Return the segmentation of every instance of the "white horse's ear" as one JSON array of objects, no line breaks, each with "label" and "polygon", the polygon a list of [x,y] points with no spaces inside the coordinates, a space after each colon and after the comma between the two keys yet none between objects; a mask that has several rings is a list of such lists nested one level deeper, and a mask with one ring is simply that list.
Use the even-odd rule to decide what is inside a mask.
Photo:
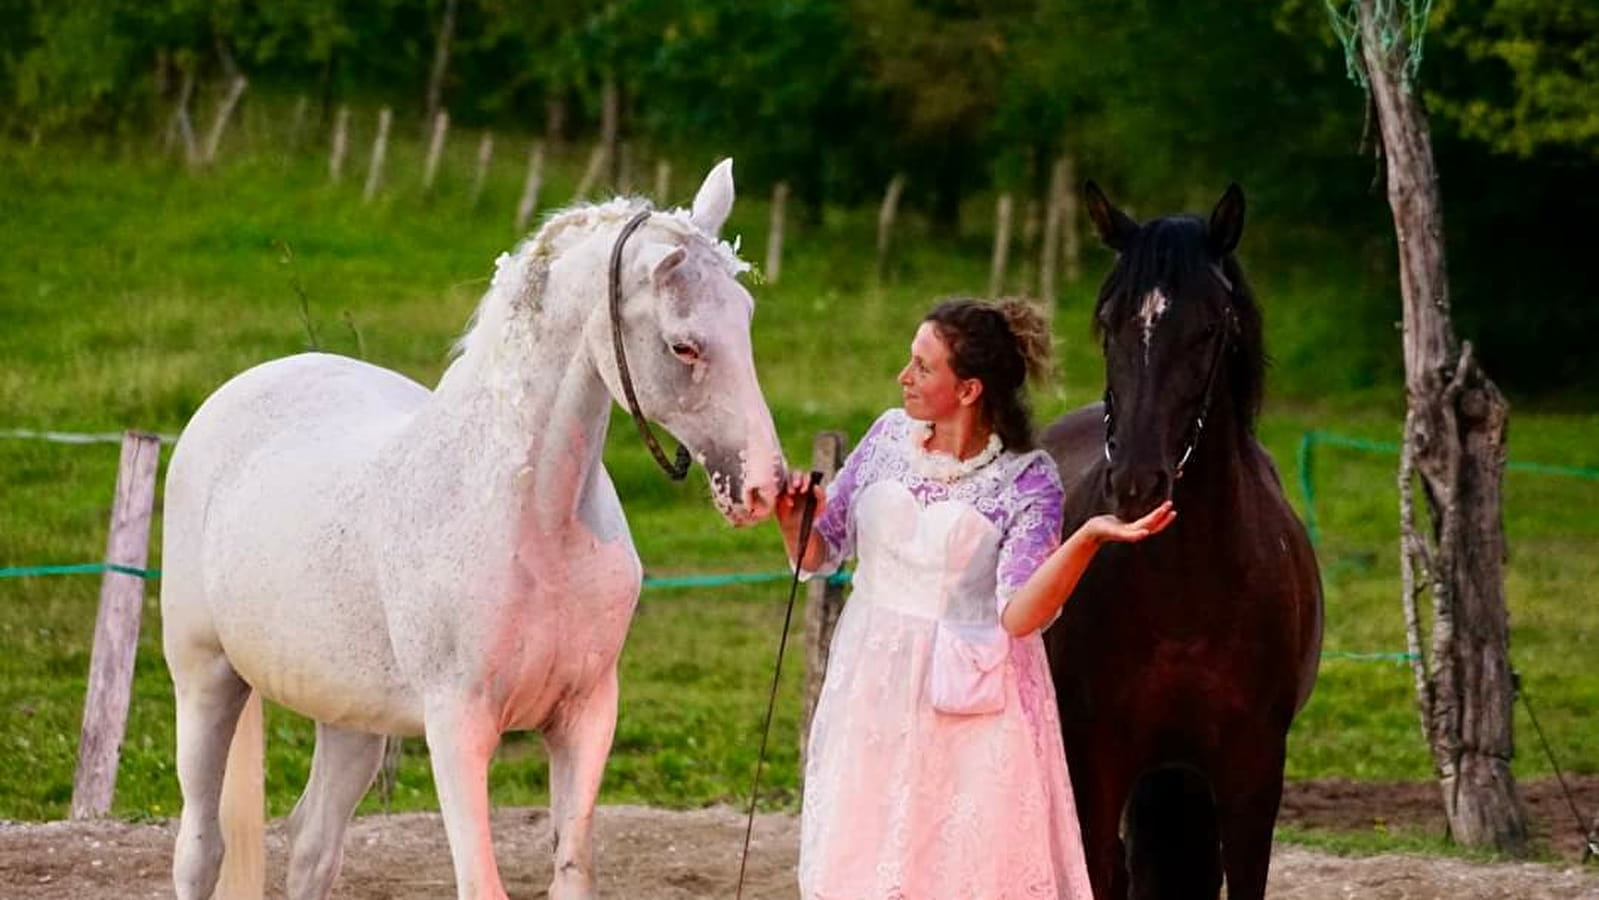
[{"label": "white horse's ear", "polygon": [[686,258],[686,250],[680,245],[656,242],[641,246],[636,255],[637,265],[656,283],[662,283]]},{"label": "white horse's ear", "polygon": [[728,158],[717,164],[709,173],[697,193],[693,202],[691,218],[695,225],[710,235],[718,235],[729,214],[735,198],[735,192],[732,171],[732,159]]}]

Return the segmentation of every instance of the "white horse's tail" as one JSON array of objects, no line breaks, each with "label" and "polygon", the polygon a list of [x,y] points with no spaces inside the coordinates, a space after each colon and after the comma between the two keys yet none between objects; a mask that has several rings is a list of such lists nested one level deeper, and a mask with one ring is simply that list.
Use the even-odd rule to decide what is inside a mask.
[{"label": "white horse's tail", "polygon": [[265,868],[264,832],[265,826],[264,782],[264,748],[262,698],[259,692],[252,690],[238,719],[228,754],[220,803],[220,817],[225,849],[218,883],[213,896],[214,900],[258,900],[264,896]]}]

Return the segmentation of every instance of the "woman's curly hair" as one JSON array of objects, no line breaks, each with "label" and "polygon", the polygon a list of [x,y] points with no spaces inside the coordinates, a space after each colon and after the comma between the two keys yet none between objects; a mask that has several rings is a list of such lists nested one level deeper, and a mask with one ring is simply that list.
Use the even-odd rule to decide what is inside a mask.
[{"label": "woman's curly hair", "polygon": [[1012,297],[989,302],[970,298],[952,298],[937,305],[923,320],[932,323],[949,350],[951,367],[958,378],[977,378],[983,383],[982,410],[1006,449],[1020,452],[1033,448],[1033,427],[1024,384],[1029,377],[1041,383],[1051,376],[1051,337],[1048,322],[1030,302]]}]

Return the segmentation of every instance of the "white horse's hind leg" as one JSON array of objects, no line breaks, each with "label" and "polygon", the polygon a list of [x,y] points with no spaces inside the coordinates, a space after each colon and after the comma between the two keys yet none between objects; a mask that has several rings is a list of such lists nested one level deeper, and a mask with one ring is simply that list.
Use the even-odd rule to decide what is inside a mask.
[{"label": "white horse's hind leg", "polygon": [[291,848],[288,878],[288,897],[292,900],[321,900],[329,896],[342,862],[344,835],[352,813],[375,777],[382,759],[385,738],[370,733],[350,731],[318,722],[315,750],[308,784],[288,820]]},{"label": "white horse's hind leg", "polygon": [[582,703],[564,711],[559,721],[544,733],[550,756],[550,781],[552,817],[556,842],[553,879],[549,894],[551,900],[588,900],[594,896],[592,841],[595,803],[605,763],[614,737],[618,696],[617,676],[614,667]]},{"label": "white horse's hind leg", "polygon": [[425,705],[425,731],[433,776],[451,852],[457,884],[458,900],[507,900],[494,858],[490,829],[487,776],[489,763],[501,736],[494,719],[483,710],[469,704],[464,691],[429,698]]},{"label": "white horse's hind leg", "polygon": [[224,851],[219,819],[219,805],[228,753],[239,715],[251,691],[220,652],[206,654],[196,649],[172,664],[176,698],[177,770],[183,804],[173,863],[174,888],[178,900],[208,900],[216,884]]}]

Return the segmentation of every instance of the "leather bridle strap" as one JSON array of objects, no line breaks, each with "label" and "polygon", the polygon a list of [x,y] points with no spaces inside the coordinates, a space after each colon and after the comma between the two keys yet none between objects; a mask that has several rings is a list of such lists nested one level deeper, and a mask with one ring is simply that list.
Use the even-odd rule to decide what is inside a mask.
[{"label": "leather bridle strap", "polygon": [[654,210],[646,208],[625,224],[613,246],[609,266],[609,303],[615,359],[627,405],[645,444],[662,470],[673,480],[684,480],[692,463],[691,455],[685,447],[679,444],[674,462],[668,460],[639,406],[626,358],[622,333],[621,304],[621,263],[624,246],[629,237],[649,219]]}]

